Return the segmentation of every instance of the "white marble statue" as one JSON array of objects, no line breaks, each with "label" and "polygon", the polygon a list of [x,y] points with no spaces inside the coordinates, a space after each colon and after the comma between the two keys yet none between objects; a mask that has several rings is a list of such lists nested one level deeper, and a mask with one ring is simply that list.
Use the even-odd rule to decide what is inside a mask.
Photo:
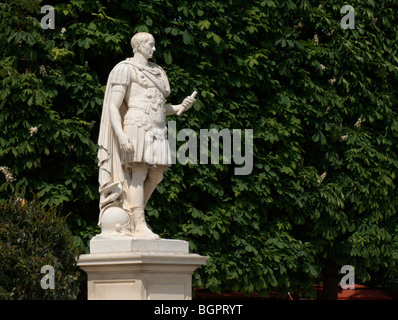
[{"label": "white marble statue", "polygon": [[159,238],[148,227],[145,220],[145,207],[151,195],[162,179],[164,171],[170,166],[171,160],[169,144],[167,139],[166,116],[172,114],[180,114],[190,108],[195,101],[194,95],[186,97],[180,105],[166,105],[166,99],[170,93],[170,87],[166,74],[160,66],[148,61],[155,51],[155,40],[152,34],[141,32],[134,35],[131,40],[134,56],[117,64],[110,73],[106,88],[103,106],[98,143],[100,206],[99,224],[102,225],[102,233],[117,234],[126,234],[134,237],[147,238]]}]

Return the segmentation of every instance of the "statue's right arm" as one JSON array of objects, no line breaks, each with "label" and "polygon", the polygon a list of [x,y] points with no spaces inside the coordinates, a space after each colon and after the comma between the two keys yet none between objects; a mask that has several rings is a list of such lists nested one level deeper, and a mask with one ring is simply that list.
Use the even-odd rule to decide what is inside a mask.
[{"label": "statue's right arm", "polygon": [[111,92],[109,110],[109,115],[113,130],[118,138],[119,144],[121,148],[125,151],[132,151],[133,147],[128,135],[123,132],[122,124],[119,109],[123,101],[125,94],[127,88],[123,85],[113,85]]}]

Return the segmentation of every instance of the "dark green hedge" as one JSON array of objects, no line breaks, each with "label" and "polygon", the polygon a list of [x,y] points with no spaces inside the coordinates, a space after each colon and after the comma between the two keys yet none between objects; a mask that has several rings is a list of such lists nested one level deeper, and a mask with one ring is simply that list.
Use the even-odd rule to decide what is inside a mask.
[{"label": "dark green hedge", "polygon": [[[69,230],[63,217],[58,214],[55,209],[45,209],[41,203],[37,201],[26,202],[19,200],[12,199],[7,202],[0,203],[0,299],[76,299],[79,289],[79,273],[76,264],[76,257],[80,254],[75,244],[74,237]],[[55,288],[43,289],[41,284],[43,279],[43,287],[51,283],[43,277],[50,274],[46,271],[41,272],[42,266],[50,266],[54,268],[54,280]]]}]

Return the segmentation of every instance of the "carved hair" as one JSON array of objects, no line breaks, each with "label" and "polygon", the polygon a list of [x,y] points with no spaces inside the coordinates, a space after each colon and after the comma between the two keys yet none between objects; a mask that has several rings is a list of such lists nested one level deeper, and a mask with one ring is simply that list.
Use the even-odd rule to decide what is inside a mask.
[{"label": "carved hair", "polygon": [[150,37],[154,37],[149,33],[145,32],[138,32],[140,33],[136,33],[131,39],[131,45],[133,49],[133,53],[136,53],[142,43],[148,41]]}]

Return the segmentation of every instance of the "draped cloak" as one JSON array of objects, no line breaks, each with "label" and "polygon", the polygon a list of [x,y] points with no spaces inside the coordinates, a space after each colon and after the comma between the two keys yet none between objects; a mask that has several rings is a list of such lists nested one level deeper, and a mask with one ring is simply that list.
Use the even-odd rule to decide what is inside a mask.
[{"label": "draped cloak", "polygon": [[[133,81],[139,81],[133,74],[137,75],[137,71],[144,75],[148,75],[148,71],[143,67],[136,64],[132,58],[128,58],[115,66],[110,73],[107,82],[104,98],[100,126],[98,142],[98,154],[99,178],[100,206],[99,225],[101,225],[102,214],[108,207],[117,206],[123,208],[123,203],[126,199],[126,192],[124,192],[128,187],[129,177],[125,176],[125,172],[123,169],[121,155],[123,152],[119,147],[118,139],[114,131],[111,123],[109,114],[111,97],[111,90],[113,85],[123,85],[128,86]],[[145,77],[145,79],[151,81],[166,99],[170,93],[170,86],[166,74],[160,66],[150,62],[149,65],[156,70],[161,71],[161,79],[160,84],[150,80],[154,77]],[[124,98],[119,110],[122,125],[124,122],[124,117],[129,109]]]}]

